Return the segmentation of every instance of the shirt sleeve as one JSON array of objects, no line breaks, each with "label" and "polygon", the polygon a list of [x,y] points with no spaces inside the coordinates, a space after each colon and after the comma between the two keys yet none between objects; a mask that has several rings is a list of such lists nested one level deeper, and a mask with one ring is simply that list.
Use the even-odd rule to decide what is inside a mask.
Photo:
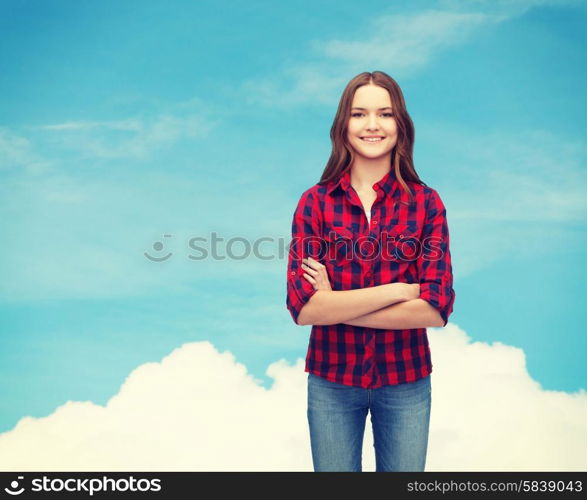
[{"label": "shirt sleeve", "polygon": [[422,235],[422,251],[417,261],[420,290],[420,298],[428,302],[438,310],[446,326],[449,317],[453,310],[455,295],[453,288],[453,279],[449,241],[449,234],[445,207],[437,191],[433,190],[427,202],[426,213],[426,221]]},{"label": "shirt sleeve", "polygon": [[286,305],[295,323],[298,324],[298,317],[302,308],[316,292],[311,283],[303,277],[302,259],[311,256],[317,260],[317,250],[321,243],[321,234],[319,214],[314,195],[310,192],[305,192],[300,199],[294,214],[292,224],[292,238],[289,248],[287,274],[287,294]]}]

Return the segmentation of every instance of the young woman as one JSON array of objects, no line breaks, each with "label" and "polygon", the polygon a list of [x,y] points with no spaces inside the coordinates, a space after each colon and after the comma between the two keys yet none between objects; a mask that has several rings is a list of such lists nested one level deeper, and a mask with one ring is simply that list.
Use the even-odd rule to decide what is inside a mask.
[{"label": "young woman", "polygon": [[396,81],[383,72],[362,73],[353,78],[344,89],[331,130],[332,152],[319,183],[303,192],[294,214],[288,262],[287,305],[294,321],[301,325],[312,325],[305,370],[308,374],[308,418],[314,471],[361,471],[361,458],[366,416],[371,413],[377,471],[423,471],[425,466],[431,404],[431,358],[426,328],[446,326],[455,298],[453,283],[446,210],[437,192],[419,179],[412,161],[414,126],[407,112],[402,92]]}]

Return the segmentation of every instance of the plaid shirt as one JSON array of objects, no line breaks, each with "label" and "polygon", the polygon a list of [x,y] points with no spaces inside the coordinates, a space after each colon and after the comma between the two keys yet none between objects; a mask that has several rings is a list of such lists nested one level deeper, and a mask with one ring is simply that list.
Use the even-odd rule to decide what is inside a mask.
[{"label": "plaid shirt", "polygon": [[[333,291],[370,287],[393,282],[420,283],[420,297],[438,310],[446,325],[455,300],[445,207],[437,192],[428,186],[407,182],[416,198],[408,207],[398,202],[409,199],[391,171],[373,186],[377,194],[368,221],[359,197],[350,184],[350,170],[336,182],[313,186],[302,194],[294,214],[292,226],[292,239],[289,249],[287,276],[287,307],[295,323],[302,308],[317,290],[303,276],[302,259],[310,256],[325,264]],[[305,371],[340,384],[366,388],[417,381],[433,371],[426,328],[404,329],[377,329],[341,324],[332,325],[313,325],[307,353]]]}]

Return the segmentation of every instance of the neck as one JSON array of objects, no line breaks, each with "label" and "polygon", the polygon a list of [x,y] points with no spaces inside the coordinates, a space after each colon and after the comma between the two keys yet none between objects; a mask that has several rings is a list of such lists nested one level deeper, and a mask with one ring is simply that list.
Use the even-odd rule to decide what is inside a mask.
[{"label": "neck", "polygon": [[351,164],[350,179],[352,187],[356,190],[364,190],[372,189],[373,184],[374,184],[383,178],[391,169],[391,165],[390,156],[388,155],[382,158],[372,159],[361,157],[355,157],[352,166]]}]

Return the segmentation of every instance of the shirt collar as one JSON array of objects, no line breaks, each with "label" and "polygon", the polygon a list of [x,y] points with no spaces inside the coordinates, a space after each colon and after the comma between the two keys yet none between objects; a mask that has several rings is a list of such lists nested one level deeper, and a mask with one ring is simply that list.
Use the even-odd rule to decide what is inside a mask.
[{"label": "shirt collar", "polygon": [[[372,186],[376,191],[380,189],[386,194],[391,192],[396,180],[393,168],[382,178]],[[350,167],[341,175],[338,181],[332,181],[327,188],[327,193],[331,194],[338,188],[339,188],[346,192],[351,185],[350,180]]]}]

